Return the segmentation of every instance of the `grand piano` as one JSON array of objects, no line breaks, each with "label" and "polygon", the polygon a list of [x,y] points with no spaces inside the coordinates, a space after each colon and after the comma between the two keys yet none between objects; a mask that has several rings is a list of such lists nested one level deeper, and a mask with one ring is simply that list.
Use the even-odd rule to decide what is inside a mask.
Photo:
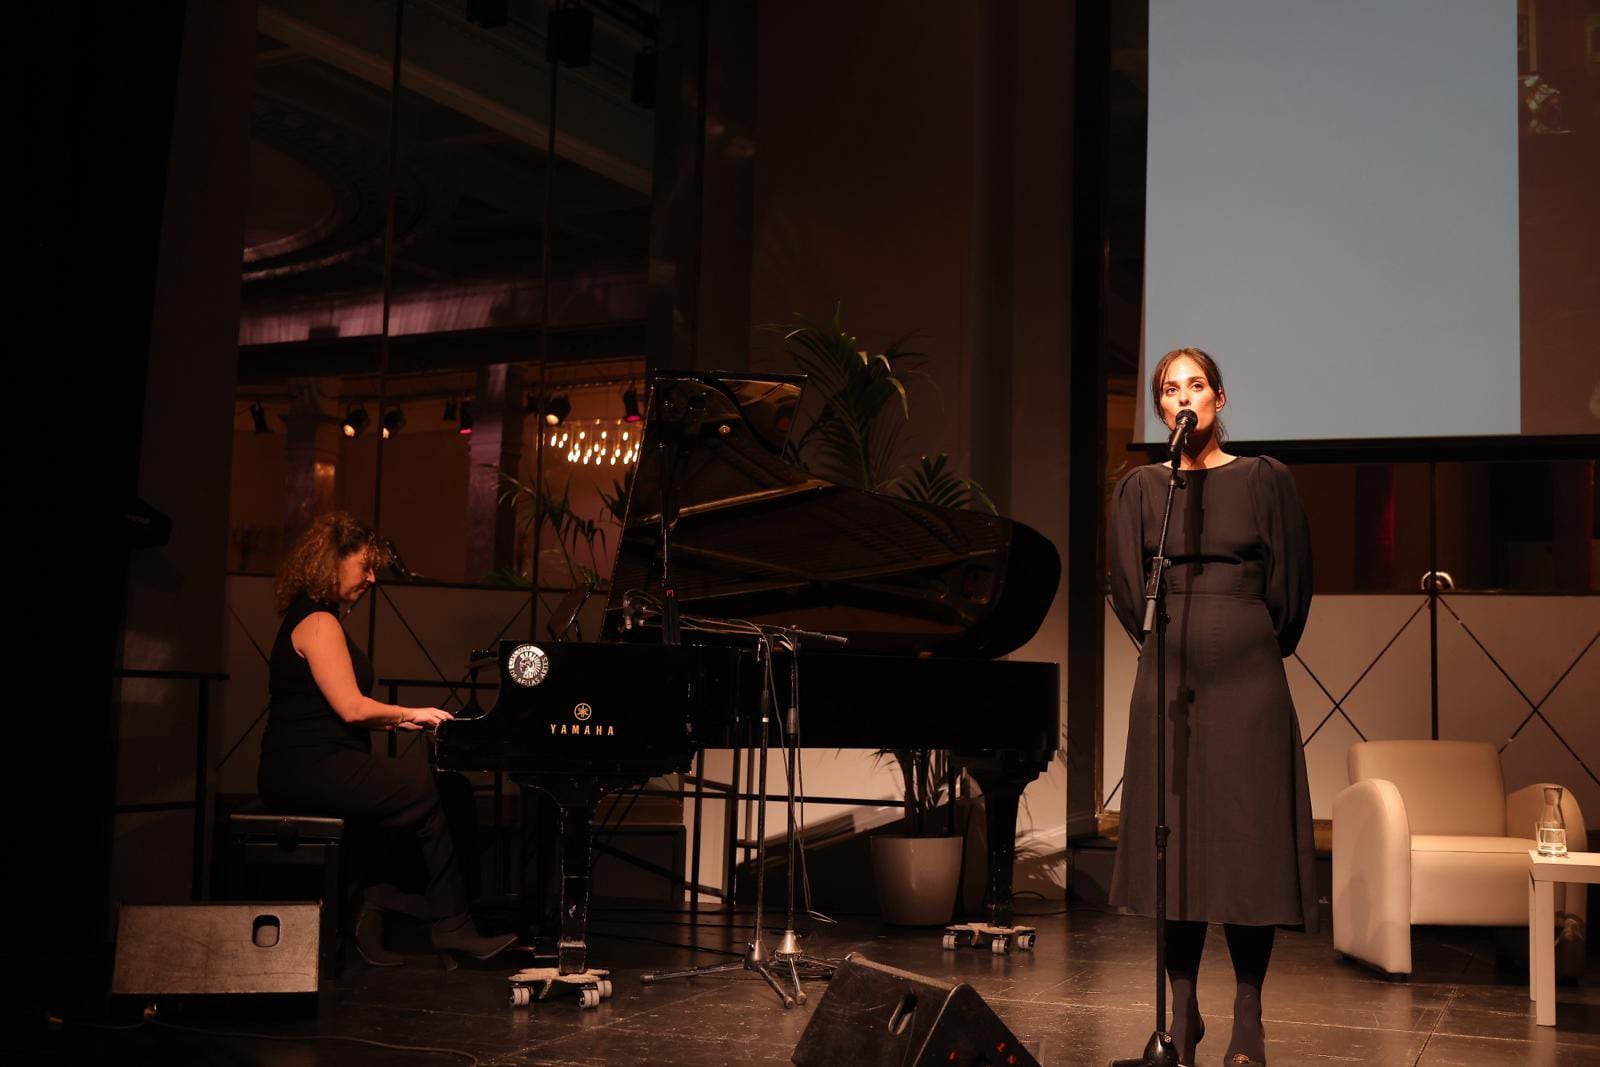
[{"label": "grand piano", "polygon": [[[1011,924],[1015,822],[1022,789],[1046,768],[1059,744],[1058,673],[1055,663],[1000,660],[1035,634],[1057,590],[1061,564],[1052,543],[1024,524],[988,514],[933,506],[841,486],[815,477],[794,462],[790,432],[805,411],[804,377],[662,372],[653,375],[638,461],[618,544],[600,641],[503,641],[497,650],[500,684],[496,704],[481,716],[442,723],[432,740],[435,765],[442,770],[498,771],[553,798],[562,811],[562,899],[558,962],[561,974],[584,972],[591,826],[600,799],[661,774],[685,771],[699,749],[749,746],[762,709],[794,704],[789,681],[799,679],[799,742],[807,748],[946,748],[979,784],[985,796],[989,854],[987,920],[997,927]],[[762,653],[735,622],[786,627],[795,651]]]}]

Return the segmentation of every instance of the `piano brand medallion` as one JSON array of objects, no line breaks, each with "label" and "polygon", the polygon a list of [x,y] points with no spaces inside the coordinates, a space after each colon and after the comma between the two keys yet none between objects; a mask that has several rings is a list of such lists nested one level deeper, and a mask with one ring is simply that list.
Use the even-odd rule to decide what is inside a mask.
[{"label": "piano brand medallion", "polygon": [[538,686],[549,675],[549,656],[537,645],[525,644],[515,648],[508,658],[507,664],[508,672],[515,683],[524,687]]},{"label": "piano brand medallion", "polygon": [[574,717],[581,722],[589,720],[592,715],[592,707],[587,703],[578,703],[574,709]]}]

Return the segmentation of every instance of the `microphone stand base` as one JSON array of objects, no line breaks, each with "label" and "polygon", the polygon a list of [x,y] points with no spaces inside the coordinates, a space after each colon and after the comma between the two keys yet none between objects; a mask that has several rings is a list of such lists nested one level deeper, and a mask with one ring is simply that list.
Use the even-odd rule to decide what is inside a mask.
[{"label": "microphone stand base", "polygon": [[1141,1057],[1129,1059],[1119,1059],[1111,1061],[1109,1067],[1180,1067],[1178,1054],[1169,1034],[1157,1031],[1153,1033]]}]

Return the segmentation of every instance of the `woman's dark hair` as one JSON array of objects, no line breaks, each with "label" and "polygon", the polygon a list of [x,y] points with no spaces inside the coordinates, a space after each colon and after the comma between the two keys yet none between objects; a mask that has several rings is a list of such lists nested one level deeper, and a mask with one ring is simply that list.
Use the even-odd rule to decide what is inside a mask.
[{"label": "woman's dark hair", "polygon": [[[1195,361],[1201,369],[1214,393],[1221,395],[1225,394],[1221,372],[1215,361],[1208,353],[1196,347],[1184,347],[1170,351],[1163,355],[1154,368],[1150,384],[1153,410],[1159,414],[1161,410],[1162,389],[1168,368],[1178,358],[1187,357]],[[1225,436],[1223,423],[1219,416],[1216,421],[1215,435],[1219,441]]]},{"label": "woman's dark hair", "polygon": [[386,545],[379,541],[373,529],[346,512],[334,511],[318,516],[296,542],[278,572],[273,586],[278,613],[283,614],[299,594],[305,592],[314,602],[335,605],[339,603],[339,563],[354,552],[366,552],[368,566],[375,569],[388,563],[392,556]]}]

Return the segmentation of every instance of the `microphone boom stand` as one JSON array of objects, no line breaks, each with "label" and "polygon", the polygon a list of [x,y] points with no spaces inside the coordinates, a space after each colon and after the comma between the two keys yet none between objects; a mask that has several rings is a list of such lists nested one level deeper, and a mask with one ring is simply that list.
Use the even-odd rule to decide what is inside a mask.
[{"label": "microphone boom stand", "polygon": [[1185,426],[1181,421],[1171,449],[1169,479],[1156,554],[1151,559],[1145,587],[1145,611],[1142,629],[1147,641],[1154,635],[1156,671],[1155,744],[1156,767],[1155,886],[1156,971],[1155,1028],[1141,1056],[1111,1061],[1111,1067],[1179,1067],[1178,1052],[1166,1027],[1167,848],[1169,828],[1166,824],[1166,717],[1165,652],[1167,623],[1164,572],[1168,565],[1165,550],[1175,490],[1185,485],[1179,471]]},{"label": "microphone boom stand", "polygon": [[[663,972],[647,972],[641,975],[642,984],[745,969],[758,973],[779,997],[785,1009],[806,1001],[797,964],[813,962],[802,957],[793,927],[794,763],[790,760],[788,835],[791,863],[788,923],[778,950],[770,953],[763,942],[766,852],[766,788],[772,708],[775,694],[768,684],[771,647],[764,637],[758,649],[763,688],[759,700],[759,766],[756,841],[756,903],[751,937],[741,958],[727,963]],[[675,586],[674,545],[679,506],[676,469],[693,440],[687,424],[705,412],[705,396],[692,396],[680,407],[676,398],[662,397],[659,389],[652,389],[652,407],[659,406],[659,440],[661,476],[661,508],[660,523],[663,644],[681,644],[680,607]],[[793,996],[783,988],[774,972],[774,962],[786,966],[795,988]]]},{"label": "microphone boom stand", "polygon": [[[764,686],[759,701],[759,766],[757,784],[760,797],[757,807],[756,847],[756,901],[751,939],[742,958],[724,963],[670,971],[646,972],[640,976],[643,984],[747,969],[758,973],[779,997],[785,1009],[806,1000],[792,954],[769,953],[763,941],[765,881],[765,821],[766,809],[765,794],[769,746],[768,739],[772,714],[772,691]],[[795,996],[785,990],[774,973],[774,959],[787,963],[796,987]],[[784,943],[780,947],[798,947],[792,944],[792,901],[791,897],[790,929],[786,930]],[[766,661],[771,654],[764,641],[761,648],[762,674],[766,677]]]},{"label": "microphone boom stand", "polygon": [[807,977],[831,980],[836,968],[828,961],[805,955],[794,924],[796,891],[795,872],[800,861],[796,813],[796,779],[799,754],[799,710],[796,696],[798,672],[798,645],[790,647],[791,664],[791,697],[785,720],[785,744],[787,784],[786,872],[787,876],[786,926],[771,956],[781,964],[786,964],[797,1002],[803,1004],[808,1000],[801,984],[800,967],[807,968]]}]

